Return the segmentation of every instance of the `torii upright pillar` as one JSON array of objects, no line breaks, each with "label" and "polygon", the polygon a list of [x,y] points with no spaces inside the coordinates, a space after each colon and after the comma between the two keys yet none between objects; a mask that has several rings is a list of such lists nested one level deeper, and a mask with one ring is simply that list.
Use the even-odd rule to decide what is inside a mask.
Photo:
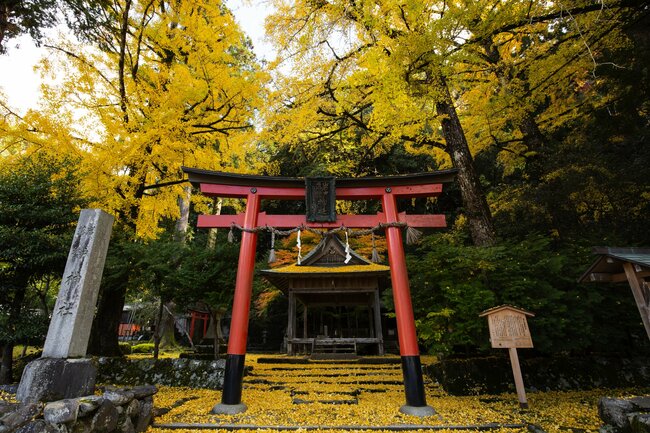
[{"label": "torii upright pillar", "polygon": [[302,200],[306,196],[304,179],[260,176],[240,175],[187,168],[183,168],[192,183],[200,188],[204,195],[247,199],[246,213],[236,215],[200,215],[198,222],[198,228],[231,227],[234,223],[244,228],[241,245],[234,297],[222,400],[213,408],[212,413],[232,414],[246,411],[246,405],[242,403],[242,384],[245,359],[250,304],[255,261],[257,232],[249,230],[261,226],[288,228],[302,226],[321,229],[348,228],[371,228],[381,224],[385,225],[389,261],[405,390],[406,404],[399,408],[401,412],[418,416],[429,416],[435,414],[434,408],[427,405],[409,286],[408,277],[399,223],[413,227],[446,227],[444,215],[406,215],[397,211],[397,198],[407,198],[437,196],[442,192],[442,184],[453,181],[456,170],[400,176],[336,180],[336,198],[346,200],[362,200],[375,199],[381,201],[383,212],[375,215],[335,215],[335,221],[323,222],[309,222],[305,215],[269,215],[259,211],[261,199],[286,200]]}]

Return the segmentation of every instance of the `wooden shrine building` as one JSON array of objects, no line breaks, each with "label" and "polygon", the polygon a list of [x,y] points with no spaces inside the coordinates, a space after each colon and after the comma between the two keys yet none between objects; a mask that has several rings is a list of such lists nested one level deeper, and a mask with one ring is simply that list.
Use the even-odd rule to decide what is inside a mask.
[{"label": "wooden shrine building", "polygon": [[[336,234],[329,234],[324,236],[323,240],[298,263],[287,266],[260,271],[262,275],[288,297],[287,351],[290,356],[300,352],[315,354],[322,352],[355,353],[361,348],[382,355],[384,351],[380,309],[380,292],[386,287],[390,272],[390,267],[371,262],[349,249],[349,259],[346,264],[346,248]],[[300,308],[302,317],[297,317]]]}]

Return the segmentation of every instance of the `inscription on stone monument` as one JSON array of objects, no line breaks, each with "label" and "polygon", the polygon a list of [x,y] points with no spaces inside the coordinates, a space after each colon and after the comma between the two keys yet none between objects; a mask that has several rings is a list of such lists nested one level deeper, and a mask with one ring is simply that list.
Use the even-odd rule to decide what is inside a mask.
[{"label": "inscription on stone monument", "polygon": [[96,369],[90,360],[82,358],[86,353],[98,293],[112,228],[113,220],[112,216],[98,209],[86,209],[81,212],[66,264],[44,347],[42,357],[26,364],[16,395],[17,400],[24,402],[35,401],[51,401],[94,394],[96,376]]},{"label": "inscription on stone monument", "polygon": [[72,358],[85,356],[97,298],[112,228],[113,216],[97,209],[84,209],[81,213],[72,243],[52,317],[42,356],[46,358]]}]

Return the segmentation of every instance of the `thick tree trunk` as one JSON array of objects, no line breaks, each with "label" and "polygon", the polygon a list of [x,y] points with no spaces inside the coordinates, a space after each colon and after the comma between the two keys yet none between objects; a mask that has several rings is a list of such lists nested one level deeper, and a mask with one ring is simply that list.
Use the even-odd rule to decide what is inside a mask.
[{"label": "thick tree trunk", "polygon": [[458,117],[445,77],[440,77],[441,85],[443,92],[443,99],[436,104],[437,114],[441,116],[443,133],[447,146],[447,150],[455,166],[458,170],[457,181],[459,185],[473,243],[478,246],[489,246],[495,244],[496,236],[492,222],[492,216],[480,183],[463,129]]},{"label": "thick tree trunk", "polygon": [[3,346],[2,355],[2,362],[0,366],[0,384],[9,384],[13,383],[13,377],[12,373],[13,365],[13,356],[14,342],[8,342]]},{"label": "thick tree trunk", "polygon": [[154,359],[158,359],[159,353],[161,347],[176,347],[176,341],[174,332],[175,320],[171,309],[175,308],[175,304],[172,302],[167,302],[161,299],[156,324],[156,329],[154,335]]},{"label": "thick tree trunk", "polygon": [[175,336],[175,318],[174,313],[176,305],[173,301],[169,301],[164,304],[163,309],[162,321],[160,331],[160,345],[162,348],[177,347],[177,342]]},{"label": "thick tree trunk", "polygon": [[189,222],[190,202],[191,194],[191,186],[185,186],[183,190],[183,195],[178,197],[178,203],[180,212],[180,216],[176,223],[174,237],[175,235],[175,240],[182,243],[186,242],[188,226]]},{"label": "thick tree trunk", "polygon": [[118,287],[102,287],[97,308],[97,313],[93,322],[90,340],[88,350],[89,354],[100,356],[122,356],[119,346],[118,334],[120,322],[125,300],[127,281],[122,281]]},{"label": "thick tree trunk", "polygon": [[[26,279],[17,285],[15,294],[12,300],[9,312],[9,319],[8,323],[10,335],[14,333],[15,324],[18,323],[26,293],[27,280]],[[9,384],[13,383],[13,357],[14,341],[7,341],[3,347],[2,356],[2,362],[0,365],[0,384]]]}]

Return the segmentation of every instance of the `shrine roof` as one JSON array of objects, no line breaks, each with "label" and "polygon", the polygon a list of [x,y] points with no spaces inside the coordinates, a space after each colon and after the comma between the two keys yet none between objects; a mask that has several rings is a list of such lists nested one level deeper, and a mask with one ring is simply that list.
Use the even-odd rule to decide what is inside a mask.
[{"label": "shrine roof", "polygon": [[326,266],[310,266],[298,265],[297,263],[286,266],[273,269],[262,270],[261,273],[269,275],[278,274],[294,274],[299,275],[303,274],[320,275],[326,275],[330,276],[334,274],[366,274],[370,273],[374,274],[379,273],[383,275],[390,272],[390,267],[383,265],[374,263],[350,265]]},{"label": "shrine roof", "polygon": [[[611,277],[624,273],[623,263],[630,263],[646,271],[650,271],[650,248],[623,248],[601,247],[594,247],[593,252],[598,257],[587,270],[578,280],[578,282],[615,282]],[[627,281],[622,279],[620,281]]]},{"label": "shrine roof", "polygon": [[[241,174],[182,167],[183,171],[188,175],[188,180],[195,186],[202,183],[207,184],[217,184],[247,186],[292,187],[305,188],[305,178]],[[336,178],[336,185],[340,187],[359,187],[411,185],[449,183],[453,181],[458,170],[453,169],[439,171],[377,177],[371,176],[355,178]]]},{"label": "shrine roof", "polygon": [[363,257],[352,250],[348,249],[350,255],[347,265],[345,261],[345,246],[336,234],[328,234],[301,260],[301,264],[296,263],[286,266],[258,271],[258,272],[284,292],[289,285],[289,280],[297,278],[345,278],[349,279],[368,278],[387,278],[390,273],[390,267],[372,262]]}]

